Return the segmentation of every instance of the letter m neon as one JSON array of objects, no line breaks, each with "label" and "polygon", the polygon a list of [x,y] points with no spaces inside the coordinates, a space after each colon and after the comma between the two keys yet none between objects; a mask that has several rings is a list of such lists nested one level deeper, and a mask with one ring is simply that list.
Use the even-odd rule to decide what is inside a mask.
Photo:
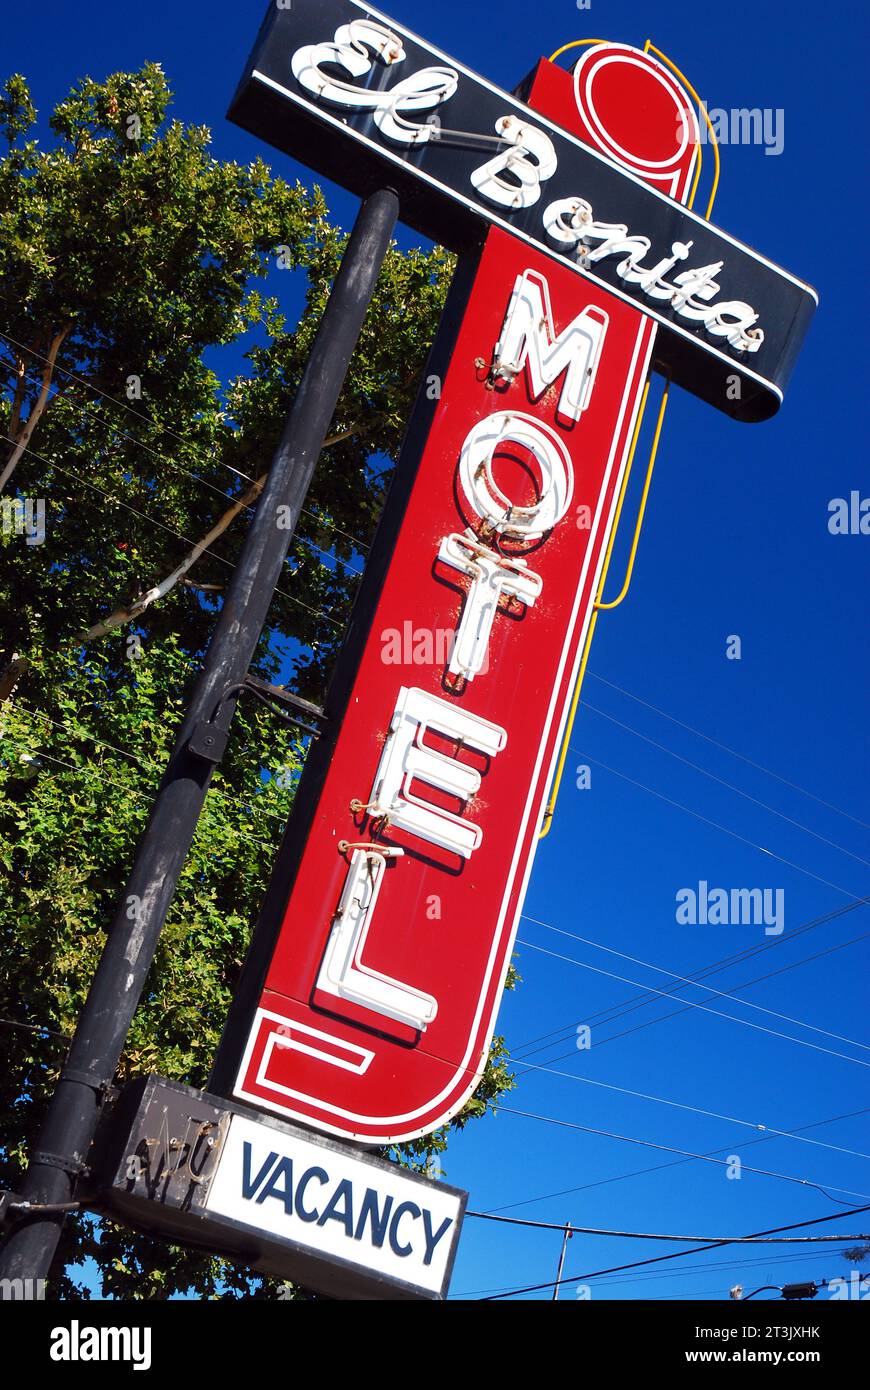
[{"label": "letter m neon", "polygon": [[596,306],[588,305],[560,334],[556,334],[547,279],[538,272],[526,270],[516,278],[500,339],[495,348],[495,370],[497,375],[510,381],[526,367],[532,394],[536,399],[562,375],[566,373],[556,413],[576,422],[589,404],[608,322],[608,315]]}]

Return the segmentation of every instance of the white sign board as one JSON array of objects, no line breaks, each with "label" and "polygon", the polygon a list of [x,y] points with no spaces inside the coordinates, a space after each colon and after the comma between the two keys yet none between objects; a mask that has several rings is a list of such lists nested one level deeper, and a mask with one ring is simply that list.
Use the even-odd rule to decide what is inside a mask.
[{"label": "white sign board", "polygon": [[323,1256],[327,1256],[437,1296],[446,1287],[462,1216],[464,1193],[408,1175],[397,1166],[291,1134],[236,1113],[231,1118],[215,1176],[210,1183],[204,1210]]}]

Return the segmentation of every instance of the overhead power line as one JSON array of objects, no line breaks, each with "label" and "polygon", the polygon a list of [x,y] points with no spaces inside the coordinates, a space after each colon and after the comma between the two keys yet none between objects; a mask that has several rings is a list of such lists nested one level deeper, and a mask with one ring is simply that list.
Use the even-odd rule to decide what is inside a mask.
[{"label": "overhead power line", "polygon": [[83,742],[88,742],[131,760],[143,769],[148,768],[159,770],[159,765],[154,759],[142,757],[100,739],[90,731],[81,726],[74,728],[71,724],[53,719],[42,711],[34,710],[16,700],[12,706],[15,711],[28,717],[39,719]]},{"label": "overhead power line", "polygon": [[857,817],[775,772],[707,734],[697,729],[653,704],[587,668],[587,675],[657,714],[750,766],[866,829],[870,829],[870,825]]},{"label": "overhead power line", "polygon": [[[68,733],[72,739],[87,743],[93,743],[96,747],[108,750],[117,756],[124,756],[143,771],[152,770],[156,773],[162,773],[163,765],[152,758],[142,758],[137,755],[108,743],[82,727],[76,728],[69,724],[54,720],[40,711],[32,710],[18,701],[11,704],[13,711],[31,718],[38,718]],[[249,804],[257,794],[253,792],[247,796],[231,792],[225,788],[213,786],[209,790],[222,798],[245,805]],[[263,807],[253,806],[257,813],[265,815],[283,822],[287,815]],[[66,766],[89,777],[94,775],[82,766],[70,763],[61,763]],[[51,759],[46,753],[38,753],[37,757],[60,762],[63,760]],[[119,783],[109,783],[119,787]]]},{"label": "overhead power line", "polygon": [[731,1123],[758,1131],[769,1132],[773,1137],[790,1138],[803,1143],[870,1160],[870,1154],[817,1140],[769,1125],[745,1120],[706,1109],[657,1096],[577,1074],[557,1070],[550,1066],[522,1062],[515,1064],[534,1070],[598,1088],[610,1090],[625,1095]]},{"label": "overhead power line", "polygon": [[[662,1255],[601,1270],[510,1290],[490,1296],[486,1301],[493,1301],[503,1298],[556,1287],[567,1284],[577,1284],[593,1278],[681,1258],[688,1255],[722,1247],[732,1241],[717,1241],[716,1242],[692,1247],[685,1251]],[[842,1218],[847,1215],[856,1215],[870,1209],[870,1207],[862,1206],[843,1213],[835,1214],[808,1221],[804,1221],[752,1233],[752,1237],[761,1237]]]},{"label": "overhead power line", "polygon": [[[843,1251],[825,1250],[814,1253],[806,1251],[779,1254],[769,1249],[764,1256],[754,1257],[745,1255],[735,1260],[698,1262],[693,1264],[661,1270],[651,1270],[633,1274],[627,1271],[625,1277],[611,1276],[602,1276],[597,1285],[599,1289],[614,1286],[648,1284],[665,1280],[678,1280],[684,1278],[695,1278],[699,1273],[712,1273],[729,1270],[743,1270],[759,1266],[771,1267],[799,1263],[803,1266],[821,1260],[830,1261],[832,1255],[843,1255]],[[509,1292],[512,1286],[502,1285],[473,1290],[451,1292],[450,1299],[478,1297],[489,1293]],[[682,1295],[669,1295],[668,1298],[693,1297],[696,1291]],[[706,1292],[722,1295],[722,1285]]]},{"label": "overhead power line", "polygon": [[694,810],[599,760],[594,758],[571,745],[568,745],[574,753],[588,762],[605,770],[625,781],[631,785],[694,817],[703,823],[724,833],[746,845],[825,885],[834,889],[854,901],[864,901],[858,895],[766,847]]},{"label": "overhead power line", "polygon": [[[130,797],[130,788],[105,776],[101,771],[98,777],[93,771],[41,751],[34,756],[34,762],[49,762],[72,771],[79,776],[96,782],[101,785],[109,785]],[[212,792],[222,798],[240,803],[254,815],[263,815],[282,823],[286,822],[286,815],[256,805],[254,797],[247,798],[234,795],[219,788],[211,788]],[[249,833],[229,826],[230,832],[239,839],[244,832],[245,838],[250,839]],[[261,839],[253,841],[270,850],[274,847],[272,843]]]},{"label": "overhead power line", "polygon": [[616,726],[703,775],[798,829],[841,853],[854,859],[870,868],[870,861],[797,821],[698,764],[685,757],[663,744],[653,739],[601,709],[584,700],[583,708],[607,720]]},{"label": "overhead power line", "polygon": [[[163,423],[159,424],[142,412],[135,409],[129,403],[102,390],[84,378],[54,362],[54,370],[105,400],[125,410],[151,427],[174,438],[186,448],[191,447],[190,442]],[[324,517],[304,506],[301,511],[323,526],[348,540],[361,552],[367,552],[370,547]],[[43,354],[30,347],[23,345],[5,331],[0,330],[0,335],[21,351],[47,363],[49,359]],[[211,461],[249,484],[253,484],[256,480],[250,475],[215,456]],[[171,466],[183,467],[133,436],[127,436],[144,449]],[[190,474],[196,481],[207,482]],[[37,380],[31,376],[27,377],[31,380]]]},{"label": "overhead power line", "polygon": [[[99,415],[92,418],[92,422],[129,441],[170,468],[179,472],[191,480],[232,505],[238,504],[240,500],[239,494],[234,495],[196,474],[177,461],[161,453],[112,422]],[[295,539],[301,542],[331,562],[334,567],[341,564],[354,574],[361,575],[363,571],[346,561],[340,561],[302,532],[297,532]],[[63,394],[64,401],[70,399],[58,387],[49,397],[49,403],[56,397]],[[39,378],[25,371],[23,377],[35,384],[39,385]],[[252,513],[256,504],[244,503],[243,510]],[[87,409],[87,403],[82,408]]]},{"label": "overhead power line", "polygon": [[[97,484],[75,472],[40,454],[30,446],[25,446],[24,453],[31,455],[49,467],[71,478],[98,493],[115,504],[151,525],[155,526],[182,541],[191,549],[196,543],[179,531],[156,518],[132,506]],[[275,593],[309,612],[316,617],[324,618],[339,630],[342,625],[327,610],[318,610],[276,586]],[[200,553],[208,555],[219,563],[232,570],[236,568],[235,564],[208,548]],[[0,432],[0,437],[10,443],[15,443],[12,437]]]},{"label": "overhead power line", "polygon": [[[742,983],[739,987],[743,989],[789,971],[800,966],[810,963],[867,940],[870,933],[865,933],[844,942],[837,943],[821,951],[776,970]],[[598,1047],[607,1042],[611,1042],[653,1025],[654,1023],[666,1021],[688,1011],[691,1005],[687,1005],[668,1014],[637,1024],[632,1028],[598,1041]]]},{"label": "overhead power line", "polygon": [[668,976],[682,983],[694,986],[718,997],[727,999],[792,1024],[848,1044],[866,1051],[870,1051],[870,1046],[845,1036],[819,1027],[794,1017],[742,999],[732,993],[722,990],[716,990],[700,982],[639,958],[532,917],[524,916],[523,920],[533,923],[582,943]]},{"label": "overhead power line", "polygon": [[[715,1158],[710,1154],[701,1154],[676,1147],[609,1131],[599,1128],[523,1110],[499,1103],[499,1112],[512,1114],[561,1127],[663,1152],[678,1154],[682,1157],[728,1167],[728,1160]],[[870,1200],[870,1194],[843,1188],[827,1182],[820,1184],[808,1179],[757,1168],[741,1163],[741,1171],[777,1179],[806,1187],[813,1187],[820,1191],[835,1191],[847,1196]]]},{"label": "overhead power line", "polygon": [[[742,982],[734,988],[744,989],[870,939],[870,931],[846,941],[834,944],[824,950],[802,958],[781,968]],[[679,1008],[636,1024],[632,1027],[596,1040],[596,1050],[607,1044],[690,1012],[693,1006],[691,1001],[687,1001]],[[633,1008],[625,1008],[604,1020],[604,1027],[643,1006],[637,1003]],[[567,1040],[566,1036],[532,1049],[526,1055],[531,1056]],[[576,1050],[576,1040],[573,1048],[547,1060],[551,1062],[563,1060],[574,1055]],[[682,998],[671,991],[663,991],[666,997],[677,999],[682,1003]],[[577,1021],[589,1023],[597,1017],[593,1015],[585,1020]],[[576,1025],[571,1025],[571,1033],[576,1032]],[[647,1002],[656,1002],[654,998]]]},{"label": "overhead power line", "polygon": [[[694,1161],[689,1157],[621,1174],[570,1187],[499,1205],[489,1209],[494,1213],[510,1210],[596,1188],[653,1174]],[[864,1108],[793,1128],[792,1133],[798,1133],[869,1113],[868,1108]],[[741,1148],[751,1147],[772,1141],[776,1136],[766,1134],[757,1138],[745,1141]],[[701,1157],[708,1158],[730,1153],[732,1146],[728,1145],[707,1152]],[[828,1198],[837,1203],[837,1198]],[[822,1188],[824,1195],[829,1196]]]},{"label": "overhead power line", "polygon": [[[870,1062],[866,1062],[835,1050],[779,1031],[695,1001],[686,1001],[686,1007],[710,1014],[777,1038],[788,1041],[809,1049],[844,1060],[852,1064],[870,1069]],[[621,982],[640,987],[640,982],[618,974],[562,954],[554,952],[518,937],[517,942],[530,949],[562,961]],[[648,986],[651,991],[665,997],[671,997],[668,992]]]},{"label": "overhead power line", "polygon": [[72,1034],[60,1032],[45,1025],[33,1024],[5,1018],[0,1018],[0,1026],[13,1030],[44,1034],[68,1043],[72,1041]]},{"label": "overhead power line", "polygon": [[[784,935],[713,962],[699,969],[687,978],[694,982],[721,972],[756,955],[773,949],[846,914],[870,902],[870,897],[853,903],[841,906],[806,922]],[[578,1022],[592,1023],[597,1021],[612,1022],[616,1019],[656,1001],[656,996],[644,991],[626,1000],[542,1035],[537,1036],[518,1046],[519,1051],[550,1038],[560,1041],[567,1040],[556,1036],[566,1032],[573,1033]],[[807,957],[766,976],[757,977],[732,988],[742,989],[777,974],[782,973],[817,957]],[[656,1022],[676,1015],[672,1014],[651,1020],[641,1026],[650,1026]],[[676,988],[667,992],[673,999],[680,999]],[[538,919],[524,917],[524,920],[535,921]],[[829,950],[841,949],[837,945]]]},{"label": "overhead power line", "polygon": [[794,1237],[772,1236],[727,1237],[652,1233],[580,1226],[573,1223],[554,1223],[538,1222],[520,1218],[505,1217],[489,1213],[467,1210],[465,1216],[525,1227],[532,1227],[584,1235],[682,1243],[694,1241],[707,1242],[717,1245],[796,1245],[826,1243],[835,1243],[839,1241],[860,1242],[870,1239],[866,1233]]}]

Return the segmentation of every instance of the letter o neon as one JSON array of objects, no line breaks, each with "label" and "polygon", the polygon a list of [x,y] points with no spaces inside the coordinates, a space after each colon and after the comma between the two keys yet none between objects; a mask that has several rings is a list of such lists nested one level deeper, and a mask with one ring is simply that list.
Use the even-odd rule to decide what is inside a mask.
[{"label": "letter o neon", "polygon": [[[505,411],[495,413],[478,422],[465,439],[459,460],[459,478],[464,494],[477,516],[487,521],[501,534],[518,540],[535,541],[553,528],[567,512],[573,493],[573,470],[570,455],[558,434],[549,426],[522,412]],[[534,457],[541,474],[541,497],[532,507],[515,505],[496,484],[492,470],[493,457],[499,448],[508,441],[524,446]]]}]

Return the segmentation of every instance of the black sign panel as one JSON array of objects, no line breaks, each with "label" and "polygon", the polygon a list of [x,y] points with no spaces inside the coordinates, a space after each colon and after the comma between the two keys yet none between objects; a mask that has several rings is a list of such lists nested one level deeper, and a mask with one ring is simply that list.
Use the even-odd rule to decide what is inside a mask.
[{"label": "black sign panel", "polygon": [[[489,224],[499,225],[622,298],[659,323],[655,365],[680,384],[735,417],[754,421],[772,415],[777,409],[818,297],[806,284],[644,182],[377,11],[354,0],[293,0],[290,9],[270,8],[229,113],[237,123],[363,197],[378,187],[393,186],[401,197],[403,221],[454,250],[479,242]],[[565,210],[580,198],[597,226],[621,226],[628,239],[646,238],[650,252],[637,256],[640,271],[680,253],[663,282],[668,286],[686,272],[709,270],[692,302],[677,307],[617,272],[626,257],[613,236],[614,249],[597,260],[594,253],[605,249],[601,231],[581,235]],[[719,307],[719,321],[705,322],[697,314]]]}]

